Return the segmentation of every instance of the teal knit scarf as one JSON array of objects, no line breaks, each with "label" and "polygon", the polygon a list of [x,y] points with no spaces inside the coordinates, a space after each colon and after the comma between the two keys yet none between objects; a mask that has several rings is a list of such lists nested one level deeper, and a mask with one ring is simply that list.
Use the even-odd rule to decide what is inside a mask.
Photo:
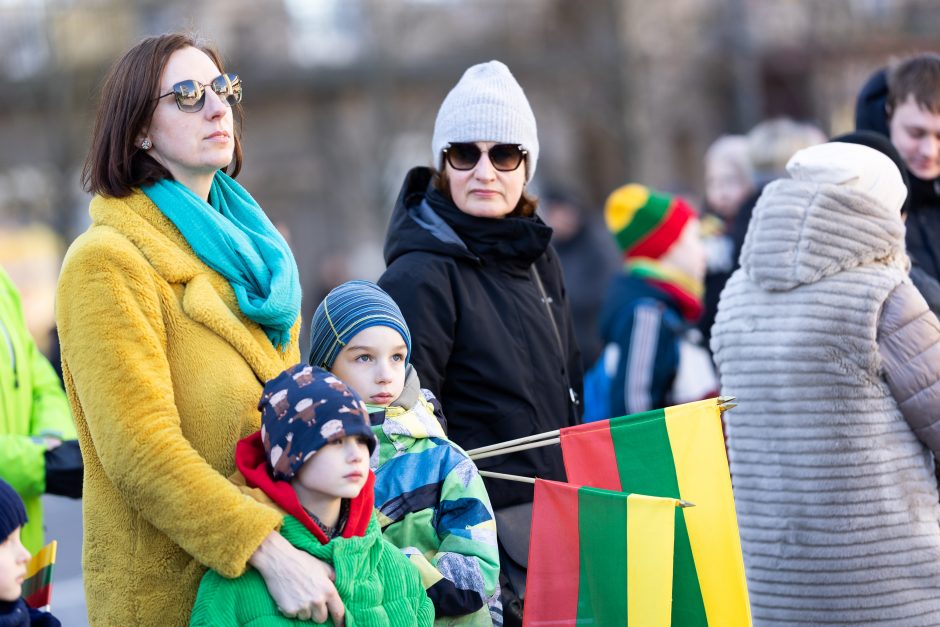
[{"label": "teal knit scarf", "polygon": [[240,308],[244,315],[261,325],[274,347],[284,350],[289,342],[290,331],[300,312],[301,294],[297,265],[288,245],[257,203],[236,181],[219,170],[214,177],[207,202],[179,182],[165,179],[141,189],[175,225],[200,259],[228,280],[234,291]]}]

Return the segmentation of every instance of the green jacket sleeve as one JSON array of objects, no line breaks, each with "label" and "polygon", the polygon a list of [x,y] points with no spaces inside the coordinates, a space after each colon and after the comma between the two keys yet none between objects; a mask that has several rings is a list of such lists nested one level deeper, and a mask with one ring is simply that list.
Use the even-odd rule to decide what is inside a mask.
[{"label": "green jacket sleeve", "polygon": [[45,490],[45,475],[44,446],[36,443],[30,436],[24,435],[7,434],[0,436],[0,476],[11,485],[18,494],[25,498],[40,496]]},{"label": "green jacket sleeve", "polygon": [[29,356],[27,367],[29,367],[32,381],[32,391],[31,434],[35,436],[50,435],[65,440],[71,440],[77,437],[66,394],[59,378],[52,366],[31,338],[27,345]]},{"label": "green jacket sleeve", "polygon": [[39,350],[27,329],[19,295],[7,274],[0,269],[0,359],[12,359],[15,382],[0,382],[0,412],[10,412],[0,416],[0,463],[1,475],[25,499],[43,494],[45,488],[45,472],[44,447],[33,438],[43,435],[52,435],[65,439],[76,438],[66,395],[54,370]]}]

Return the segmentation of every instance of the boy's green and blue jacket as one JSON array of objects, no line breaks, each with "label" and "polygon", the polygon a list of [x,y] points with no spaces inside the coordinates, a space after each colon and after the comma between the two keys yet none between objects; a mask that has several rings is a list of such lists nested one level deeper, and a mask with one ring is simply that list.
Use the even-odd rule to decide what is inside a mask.
[{"label": "boy's green and blue jacket", "polygon": [[379,444],[372,456],[371,465],[376,476],[375,501],[379,522],[386,538],[401,549],[419,570],[428,595],[434,603],[437,618],[434,625],[502,625],[502,609],[499,597],[499,559],[496,538],[496,524],[489,498],[476,466],[465,452],[447,438],[435,414],[437,400],[426,390],[421,390],[415,370],[409,367],[404,393],[387,408],[370,407],[370,418]]}]

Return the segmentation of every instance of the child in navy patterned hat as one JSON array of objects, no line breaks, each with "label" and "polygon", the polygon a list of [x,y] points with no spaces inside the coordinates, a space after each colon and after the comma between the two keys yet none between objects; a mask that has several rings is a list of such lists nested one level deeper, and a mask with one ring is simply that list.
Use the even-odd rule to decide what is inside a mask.
[{"label": "child in navy patterned hat", "polygon": [[[259,405],[262,415],[261,437],[271,473],[275,480],[290,481],[296,492],[308,491],[306,477],[313,474],[306,468],[324,465],[322,461],[311,459],[324,448],[342,450],[345,456],[333,465],[337,468],[331,472],[324,470],[323,475],[332,475],[349,470],[342,478],[350,480],[348,485],[341,481],[331,489],[347,500],[356,496],[364,485],[368,468],[368,459],[377,444],[369,425],[367,408],[357,394],[329,372],[307,366],[297,366],[282,373],[267,383]],[[321,457],[334,454],[332,450],[322,452]],[[323,511],[330,520],[337,518]],[[320,517],[321,511],[315,511],[314,516]],[[344,460],[350,468],[342,468]]]},{"label": "child in navy patterned hat", "polygon": [[499,563],[495,522],[488,494],[474,462],[456,445],[447,438],[437,416],[440,404],[429,391],[421,389],[416,370],[409,364],[411,335],[398,305],[382,288],[368,281],[350,281],[334,288],[317,308],[311,324],[310,364],[329,369],[365,400],[379,448],[370,460],[375,474],[375,503],[384,536],[404,552],[418,569],[438,617],[438,624],[477,626],[502,625],[502,610],[498,592]]},{"label": "child in navy patterned hat", "polygon": [[[259,405],[262,430],[237,443],[236,464],[248,487],[260,489],[285,515],[280,534],[296,547],[334,566],[335,584],[346,611],[347,624],[396,625],[431,625],[434,617],[433,605],[425,594],[418,573],[404,556],[382,537],[374,510],[373,486],[375,477],[369,468],[369,458],[377,443],[369,426],[367,409],[358,395],[335,376],[322,369],[298,363],[266,383]],[[252,568],[239,578],[227,579],[211,570],[203,577],[189,625],[229,625],[270,624],[263,619],[284,621],[260,574]]]}]

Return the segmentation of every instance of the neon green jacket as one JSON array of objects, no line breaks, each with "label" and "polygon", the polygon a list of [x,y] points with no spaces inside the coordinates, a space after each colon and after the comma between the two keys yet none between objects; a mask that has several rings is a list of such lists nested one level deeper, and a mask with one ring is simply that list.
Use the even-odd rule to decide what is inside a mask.
[{"label": "neon green jacket", "polygon": [[23,499],[29,520],[21,533],[22,543],[33,554],[43,546],[42,512],[40,496],[45,490],[45,471],[44,448],[39,439],[45,435],[66,439],[76,439],[76,433],[65,393],[53,368],[37,347],[27,328],[19,296],[8,275],[0,268],[0,477],[10,483]]}]

